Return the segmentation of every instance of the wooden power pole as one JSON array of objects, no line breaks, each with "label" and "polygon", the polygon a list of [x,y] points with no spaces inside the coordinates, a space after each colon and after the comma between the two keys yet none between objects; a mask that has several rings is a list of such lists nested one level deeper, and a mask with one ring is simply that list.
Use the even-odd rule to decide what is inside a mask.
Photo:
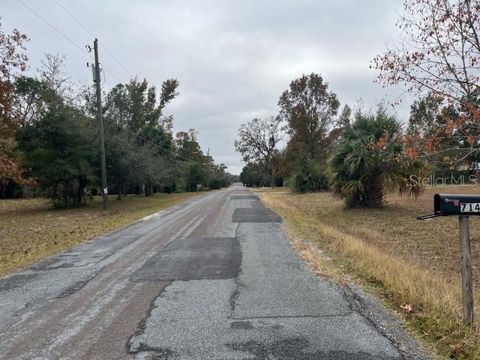
[{"label": "wooden power pole", "polygon": [[104,138],[104,127],[102,109],[101,92],[100,69],[98,57],[98,39],[95,39],[94,42],[94,81],[96,89],[97,115],[97,119],[99,128],[100,142],[101,170],[101,191],[103,203],[103,210],[107,210],[107,202],[108,190],[107,186],[106,165],[106,160]]}]

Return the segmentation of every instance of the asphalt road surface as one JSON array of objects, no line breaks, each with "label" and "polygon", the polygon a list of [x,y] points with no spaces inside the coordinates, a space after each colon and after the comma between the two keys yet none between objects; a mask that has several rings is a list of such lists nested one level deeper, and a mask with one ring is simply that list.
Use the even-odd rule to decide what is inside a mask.
[{"label": "asphalt road surface", "polygon": [[315,276],[293,250],[283,230],[280,217],[262,205],[256,196],[241,186],[233,186],[228,189],[210,194],[156,214],[126,228],[81,245],[20,272],[0,279],[0,359],[321,359],[397,359],[422,357],[413,340],[394,325],[389,326],[376,308],[359,306],[359,297],[326,279]]}]

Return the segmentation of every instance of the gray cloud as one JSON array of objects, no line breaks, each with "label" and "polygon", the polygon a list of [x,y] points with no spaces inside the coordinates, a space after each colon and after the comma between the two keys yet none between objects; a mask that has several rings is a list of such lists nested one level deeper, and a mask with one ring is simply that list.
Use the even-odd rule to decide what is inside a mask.
[{"label": "gray cloud", "polygon": [[[147,0],[133,1],[121,0],[89,1],[57,0],[100,40],[131,73],[158,85],[166,78],[174,77],[180,80],[180,96],[166,110],[175,115],[175,130],[194,128],[198,130],[199,141],[205,150],[209,148],[216,161],[225,163],[232,172],[238,173],[242,166],[239,154],[234,153],[233,143],[239,125],[253,118],[274,115],[277,111],[277,102],[280,95],[288,86],[289,82],[303,73],[319,72],[338,95],[341,102],[353,105],[361,98],[368,107],[385,98],[393,102],[402,94],[400,89],[385,88],[373,83],[375,72],[369,69],[369,62],[398,36],[394,25],[402,0],[373,0],[365,1],[345,0],[327,1],[301,0],[261,1],[247,0],[159,1]],[[28,47],[31,68],[35,70],[45,52],[65,54],[68,58],[67,71],[71,78],[89,83],[91,75],[85,65],[91,58],[63,38],[14,0],[4,0],[2,6],[2,23],[5,30],[16,27],[31,37]],[[81,47],[93,41],[92,36],[67,15],[53,0],[22,0],[30,7]],[[102,65],[105,69],[105,91],[118,81],[127,82],[130,76],[104,49],[100,48]],[[396,110],[404,120],[408,113],[408,100]]]}]

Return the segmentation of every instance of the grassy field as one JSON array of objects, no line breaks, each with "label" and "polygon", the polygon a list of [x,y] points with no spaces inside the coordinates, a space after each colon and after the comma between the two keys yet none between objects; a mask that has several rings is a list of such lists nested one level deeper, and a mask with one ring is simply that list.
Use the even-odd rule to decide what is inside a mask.
[{"label": "grassy field", "polygon": [[132,195],[117,201],[113,195],[109,201],[109,209],[105,213],[101,209],[101,198],[95,198],[91,204],[79,209],[57,210],[52,209],[49,203],[43,199],[0,200],[0,276],[33,263],[44,257],[60,252],[74,245],[124,226],[155,212],[174,205],[198,195],[194,193],[184,193],[182,194],[157,194],[149,197]]},{"label": "grassy field", "polygon": [[[433,209],[433,193],[467,193],[480,194],[480,186],[470,187],[442,187],[430,188],[418,199],[393,195],[387,196],[387,205],[382,209],[362,209],[346,210],[341,200],[328,193],[306,194],[293,194],[284,189],[260,191],[260,195],[265,203],[276,211],[284,218],[295,245],[304,257],[320,272],[341,281],[348,281],[352,278],[363,283],[374,292],[383,296],[394,310],[402,314],[411,328],[424,339],[435,347],[441,356],[470,359],[480,358],[480,321],[475,322],[477,331],[464,327],[462,322],[460,261],[458,217],[438,218],[428,221],[417,221],[416,216],[431,213]],[[480,304],[480,245],[480,219],[471,216],[472,257],[474,269],[476,304]]]}]

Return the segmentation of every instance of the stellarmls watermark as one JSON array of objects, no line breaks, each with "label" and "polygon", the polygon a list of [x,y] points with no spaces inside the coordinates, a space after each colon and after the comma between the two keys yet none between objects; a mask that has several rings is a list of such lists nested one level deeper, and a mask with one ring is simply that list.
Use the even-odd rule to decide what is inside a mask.
[{"label": "stellarmls watermark", "polygon": [[433,174],[426,176],[410,175],[409,180],[410,181],[409,186],[444,186],[448,185],[463,186],[475,186],[479,184],[480,179],[479,175],[472,174],[466,175],[463,174],[457,175],[452,174],[448,176],[440,176]]}]

